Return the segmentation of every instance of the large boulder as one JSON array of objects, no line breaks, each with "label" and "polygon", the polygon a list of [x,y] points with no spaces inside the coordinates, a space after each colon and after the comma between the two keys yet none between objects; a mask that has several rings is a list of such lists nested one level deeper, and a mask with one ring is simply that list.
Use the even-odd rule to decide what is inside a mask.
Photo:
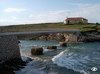
[{"label": "large boulder", "polygon": [[57,49],[57,46],[48,46],[47,49]]},{"label": "large boulder", "polygon": [[66,47],[67,45],[67,43],[65,42],[59,42],[60,46]]},{"label": "large boulder", "polygon": [[31,50],[31,54],[34,55],[42,55],[43,53],[43,48],[41,47],[33,47]]}]

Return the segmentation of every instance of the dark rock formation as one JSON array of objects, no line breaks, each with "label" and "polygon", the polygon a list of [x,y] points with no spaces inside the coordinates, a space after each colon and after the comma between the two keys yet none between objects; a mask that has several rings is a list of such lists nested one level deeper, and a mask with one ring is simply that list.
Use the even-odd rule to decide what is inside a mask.
[{"label": "dark rock formation", "polygon": [[81,42],[100,42],[100,33],[98,32],[92,31],[94,32],[87,32],[81,33],[83,34],[79,37],[78,41]]},{"label": "dark rock formation", "polygon": [[43,53],[43,48],[41,47],[33,47],[31,50],[31,54],[34,55],[42,55]]},{"label": "dark rock formation", "polygon": [[48,46],[47,49],[57,49],[57,46]]},{"label": "dark rock formation", "polygon": [[60,46],[66,47],[67,45],[67,43],[65,42],[60,42],[60,44],[59,42]]},{"label": "dark rock formation", "polygon": [[26,62],[23,61],[19,58],[14,58],[16,59],[11,59],[8,61],[6,61],[1,64],[0,65],[0,74],[15,74],[14,71],[17,70],[21,69],[22,68],[26,65]]}]

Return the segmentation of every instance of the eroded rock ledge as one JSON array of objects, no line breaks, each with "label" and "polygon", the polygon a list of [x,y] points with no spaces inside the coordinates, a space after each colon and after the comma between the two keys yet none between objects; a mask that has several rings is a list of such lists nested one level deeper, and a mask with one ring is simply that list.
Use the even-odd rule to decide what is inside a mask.
[{"label": "eroded rock ledge", "polygon": [[56,40],[60,42],[72,43],[81,42],[91,42],[100,41],[100,33],[98,32],[83,32],[85,33],[80,33],[78,37],[77,34],[73,33],[61,33],[49,34],[45,34],[34,36],[31,38],[29,39],[36,40]]}]

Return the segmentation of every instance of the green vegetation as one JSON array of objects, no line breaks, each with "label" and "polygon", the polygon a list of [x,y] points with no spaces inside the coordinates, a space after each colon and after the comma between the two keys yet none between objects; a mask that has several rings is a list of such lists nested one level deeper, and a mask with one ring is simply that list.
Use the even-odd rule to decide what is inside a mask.
[{"label": "green vegetation", "polygon": [[3,27],[0,27],[0,31],[5,32],[16,32],[25,31],[29,31],[42,30],[50,30],[63,29],[78,29],[82,31],[87,31],[96,30],[100,30],[100,25],[94,24],[78,24],[70,25],[66,25],[62,23],[43,23],[41,24],[27,24],[19,25],[13,26],[15,25],[10,26],[6,26],[2,28]]},{"label": "green vegetation", "polygon": [[99,30],[99,26],[95,25],[90,25],[92,26],[88,25],[84,27],[83,26],[80,30],[83,32],[92,31],[98,31]]}]

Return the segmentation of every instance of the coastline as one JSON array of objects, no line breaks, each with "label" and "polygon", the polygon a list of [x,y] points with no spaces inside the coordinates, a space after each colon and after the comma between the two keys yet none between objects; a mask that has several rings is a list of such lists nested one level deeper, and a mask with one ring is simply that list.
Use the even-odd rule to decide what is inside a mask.
[{"label": "coastline", "polygon": [[[46,41],[51,40],[55,40],[60,42],[71,43],[82,43],[87,42],[85,43],[90,42],[95,42],[100,41],[100,32],[83,32],[85,33],[81,33],[78,37],[76,34],[72,33],[62,33],[48,34],[36,35],[30,38],[29,40],[48,40]],[[3,64],[2,63],[0,68],[2,71],[1,72],[3,73],[8,72],[8,74],[11,73],[9,74],[14,74],[15,69],[16,70],[20,70],[18,69],[24,68],[25,64],[25,62],[24,61],[20,61],[20,59],[16,60],[17,65],[14,64],[12,64],[16,62],[11,60],[10,60]]]},{"label": "coastline", "polygon": [[70,33],[62,33],[48,34],[36,35],[28,39],[31,40],[56,40],[60,42],[73,43],[77,43],[90,42],[100,42],[100,32],[96,32],[95,31],[91,32],[80,32],[79,36],[76,35],[78,34]]}]

